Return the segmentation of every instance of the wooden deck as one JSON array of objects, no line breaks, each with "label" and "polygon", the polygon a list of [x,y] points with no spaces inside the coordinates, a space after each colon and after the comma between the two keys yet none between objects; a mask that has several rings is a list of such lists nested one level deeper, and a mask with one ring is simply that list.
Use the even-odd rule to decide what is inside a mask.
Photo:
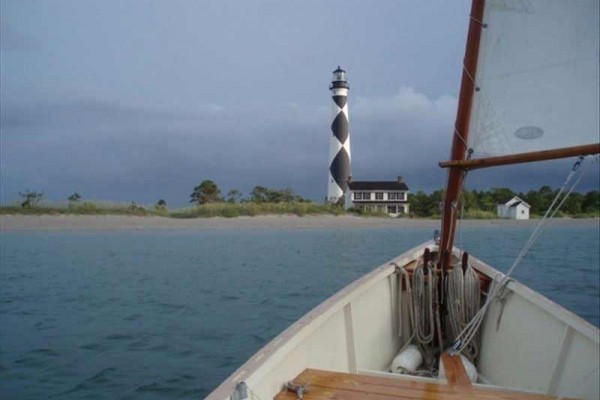
[{"label": "wooden deck", "polygon": [[[386,378],[318,370],[306,369],[293,381],[297,384],[310,384],[310,391],[303,396],[304,400],[359,400],[363,399],[378,400],[414,400],[418,399],[429,400],[541,400],[557,399],[555,397],[510,391],[494,390],[472,386],[469,382],[465,382],[459,371],[458,375],[448,372],[448,384],[413,381],[402,379]],[[274,399],[279,400],[294,400],[298,398],[294,392],[288,392],[284,389]]]}]

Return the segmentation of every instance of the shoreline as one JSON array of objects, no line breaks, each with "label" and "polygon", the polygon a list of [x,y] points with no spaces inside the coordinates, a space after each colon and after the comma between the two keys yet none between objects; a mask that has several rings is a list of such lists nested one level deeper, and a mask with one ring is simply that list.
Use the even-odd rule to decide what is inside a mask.
[{"label": "shoreline", "polygon": [[[347,216],[320,215],[316,216],[275,215],[228,218],[221,217],[182,219],[152,216],[87,215],[0,215],[0,232],[47,231],[112,231],[135,230],[288,230],[311,229],[412,228],[439,228],[442,221],[435,219],[401,219]],[[461,220],[462,227],[525,227],[538,225],[539,219],[517,221],[500,219],[483,220]],[[583,226],[598,226],[600,219],[596,218],[573,219],[569,218],[557,218],[550,221],[550,226],[570,227]]]}]

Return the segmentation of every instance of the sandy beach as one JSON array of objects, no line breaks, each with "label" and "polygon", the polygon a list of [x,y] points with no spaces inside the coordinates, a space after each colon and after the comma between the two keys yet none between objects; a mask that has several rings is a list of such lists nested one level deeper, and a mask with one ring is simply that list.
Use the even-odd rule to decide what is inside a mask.
[{"label": "sandy beach", "polygon": [[[237,230],[308,229],[333,229],[426,227],[437,228],[440,224],[440,220],[422,219],[406,219],[368,218],[353,216],[312,216],[274,215],[250,217],[226,218],[217,217],[211,218],[178,219],[159,217],[146,217],[113,215],[105,216],[45,215],[37,216],[15,215],[0,215],[0,231],[4,232],[19,231],[67,231],[130,230],[175,229],[208,230],[231,229]],[[522,226],[534,226],[539,220],[518,221],[514,220],[467,220],[462,222],[463,227]],[[552,225],[566,226],[599,225],[599,220],[594,218],[588,219],[573,219],[564,218],[551,221]]]}]

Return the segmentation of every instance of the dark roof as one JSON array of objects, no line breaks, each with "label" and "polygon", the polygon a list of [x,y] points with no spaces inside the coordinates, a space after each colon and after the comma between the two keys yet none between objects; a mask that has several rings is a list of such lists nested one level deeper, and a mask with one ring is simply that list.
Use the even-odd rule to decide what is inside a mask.
[{"label": "dark roof", "polygon": [[518,201],[514,203],[509,206],[509,207],[513,208],[511,207],[516,207],[520,204],[522,204],[522,201]]},{"label": "dark roof", "polygon": [[409,190],[407,186],[404,182],[401,183],[397,181],[354,181],[349,183],[349,189],[355,191],[359,190],[372,191],[378,190],[387,191],[405,191]]}]

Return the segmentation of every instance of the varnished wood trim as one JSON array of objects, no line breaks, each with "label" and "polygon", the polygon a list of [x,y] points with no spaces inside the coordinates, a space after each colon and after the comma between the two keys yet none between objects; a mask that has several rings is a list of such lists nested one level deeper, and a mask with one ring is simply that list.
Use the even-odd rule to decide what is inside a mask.
[{"label": "varnished wood trim", "polygon": [[[474,78],[476,78],[482,29],[482,24],[484,12],[485,0],[472,0],[471,11],[471,18],[468,31],[457,113],[451,151],[451,160],[464,160],[466,155],[470,121],[475,88]],[[453,245],[457,214],[455,210],[464,178],[464,171],[459,168],[451,168],[448,174],[442,219],[442,228],[440,246],[440,265],[442,269],[449,266],[451,259],[451,252]]]},{"label": "varnished wood trim", "polygon": [[[556,399],[554,397],[543,395],[466,386],[452,385],[440,383],[432,383],[410,380],[369,376],[311,369],[306,369],[293,380],[297,383],[310,384],[310,391],[304,395],[304,400],[332,400],[336,399],[355,400],[371,399],[376,400],[401,400],[405,399],[444,400],[544,400]],[[298,399],[295,394],[284,390],[274,397],[278,400]]]},{"label": "varnished wood trim", "polygon": [[600,153],[600,143],[591,144],[558,149],[540,151],[501,156],[467,160],[453,160],[441,162],[438,165],[443,168],[459,168],[465,170],[471,170],[506,165],[543,161],[585,155],[596,154]]},{"label": "varnished wood trim", "polygon": [[445,375],[449,385],[467,386],[471,386],[471,382],[467,374],[460,356],[458,355],[452,355],[445,353],[441,355],[441,360],[444,366]]}]

